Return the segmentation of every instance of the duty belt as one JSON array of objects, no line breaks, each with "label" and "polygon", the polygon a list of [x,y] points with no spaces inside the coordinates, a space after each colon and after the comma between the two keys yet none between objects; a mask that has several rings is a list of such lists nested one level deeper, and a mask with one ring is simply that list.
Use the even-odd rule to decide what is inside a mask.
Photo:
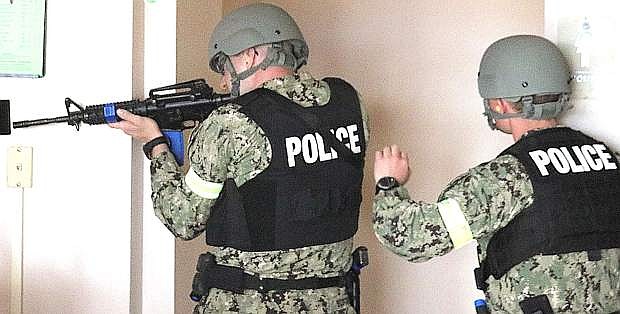
[{"label": "duty belt", "polygon": [[208,296],[210,288],[216,288],[237,293],[243,293],[245,289],[255,290],[259,292],[316,289],[331,287],[344,287],[347,293],[350,302],[358,314],[360,311],[360,286],[359,275],[362,268],[368,265],[368,255],[366,247],[358,247],[353,253],[353,260],[351,269],[341,276],[329,277],[314,277],[299,279],[292,279],[288,280],[268,278],[264,278],[246,273],[242,268],[223,265],[218,265],[215,261],[214,255],[210,253],[200,254],[196,268],[196,273],[193,279],[192,290],[190,297],[192,300],[198,302],[203,297]]},{"label": "duty belt", "polygon": [[192,287],[193,290],[190,296],[194,301],[199,301],[202,296],[207,296],[210,288],[217,288],[238,293],[242,293],[246,289],[256,290],[260,292],[294,290],[317,289],[331,287],[345,287],[346,280],[345,276],[325,277],[327,278],[316,277],[288,280],[268,278],[264,278],[244,272],[242,268],[215,264],[215,257],[210,253],[206,253],[200,255],[196,268],[197,272],[194,277]]}]

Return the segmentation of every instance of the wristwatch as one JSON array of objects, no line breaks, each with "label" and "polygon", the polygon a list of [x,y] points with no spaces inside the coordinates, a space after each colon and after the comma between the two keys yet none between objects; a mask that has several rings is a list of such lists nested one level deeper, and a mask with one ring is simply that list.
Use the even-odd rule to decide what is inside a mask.
[{"label": "wristwatch", "polygon": [[377,182],[375,194],[382,190],[385,191],[398,187],[400,185],[397,180],[394,177],[388,176],[380,178]]},{"label": "wristwatch", "polygon": [[170,144],[168,140],[165,136],[160,136],[151,140],[143,145],[143,151],[146,157],[150,160],[152,159],[152,151],[154,147],[160,144],[166,144],[170,147]]}]

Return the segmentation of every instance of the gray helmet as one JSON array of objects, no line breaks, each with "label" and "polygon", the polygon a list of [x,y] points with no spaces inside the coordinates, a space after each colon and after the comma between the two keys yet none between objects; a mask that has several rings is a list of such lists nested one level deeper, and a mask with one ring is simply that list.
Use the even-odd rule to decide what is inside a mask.
[{"label": "gray helmet", "polygon": [[[537,120],[548,119],[556,117],[568,107],[568,96],[570,92],[570,86],[571,76],[567,62],[559,49],[550,41],[542,37],[530,35],[517,35],[500,39],[489,46],[482,57],[478,74],[478,87],[480,96],[485,99],[485,114],[489,119],[489,123],[493,129],[495,123],[491,125],[492,119],[504,119],[518,117]],[[516,102],[520,102],[524,105],[522,112],[518,114],[500,114],[488,109],[488,99],[501,98]]]},{"label": "gray helmet", "polygon": [[[284,10],[274,5],[263,3],[259,3],[240,8],[225,16],[217,25],[210,39],[208,52],[209,58],[209,64],[212,70],[222,74],[227,65],[233,80],[233,90],[236,83],[238,89],[239,81],[246,78],[260,68],[266,68],[271,65],[278,65],[288,67],[297,70],[307,62],[308,54],[308,47],[299,28],[291,16]],[[239,53],[250,48],[267,44],[272,44],[265,60],[258,66],[237,75],[230,62],[228,57]]]}]

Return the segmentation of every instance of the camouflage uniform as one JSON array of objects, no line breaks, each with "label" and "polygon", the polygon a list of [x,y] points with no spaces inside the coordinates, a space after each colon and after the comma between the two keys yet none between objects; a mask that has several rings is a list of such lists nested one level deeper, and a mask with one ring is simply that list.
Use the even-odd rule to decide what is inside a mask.
[{"label": "camouflage uniform", "polygon": [[[188,148],[191,169],[205,181],[222,184],[227,178],[233,178],[239,187],[254,177],[270,165],[271,147],[262,129],[239,110],[240,106],[236,104],[228,104],[217,109],[193,131]],[[217,247],[212,250],[218,264],[241,267],[248,273],[266,278],[289,279],[299,279],[309,277],[329,277],[341,275],[349,269],[351,264],[352,238],[336,243],[280,251],[248,252],[226,247]],[[355,313],[349,304],[344,288],[328,287],[330,288],[260,293],[254,290],[247,290],[242,294],[212,288],[207,298],[202,298],[193,313]],[[151,165],[153,198],[156,215],[175,236],[184,239],[194,239],[203,232],[215,199],[204,198],[192,192],[185,182],[183,173],[171,154],[165,153],[154,158]],[[325,82],[313,79],[307,72],[274,79],[263,84],[264,88],[271,89],[305,107],[326,105],[330,97],[329,88]],[[368,138],[366,113],[362,107],[366,139]]]},{"label": "camouflage uniform", "polygon": [[[602,250],[602,260],[590,262],[585,252],[545,256],[539,255],[522,262],[511,269],[499,279],[489,278],[486,296],[491,313],[522,313],[518,303],[526,298],[542,294],[547,295],[555,313],[609,313],[620,309],[620,249]],[[499,229],[507,225],[513,217],[533,203],[533,188],[526,170],[516,158],[510,155],[505,155],[477,166],[453,180],[438,198],[438,202],[450,199],[457,201],[479,246],[479,260],[486,258],[486,249],[492,235]],[[376,235],[381,243],[391,251],[413,262],[422,262],[447,253],[454,248],[453,244],[439,212],[437,203],[426,203],[412,200],[404,186],[392,190],[379,192],[374,199],[373,224]]]}]

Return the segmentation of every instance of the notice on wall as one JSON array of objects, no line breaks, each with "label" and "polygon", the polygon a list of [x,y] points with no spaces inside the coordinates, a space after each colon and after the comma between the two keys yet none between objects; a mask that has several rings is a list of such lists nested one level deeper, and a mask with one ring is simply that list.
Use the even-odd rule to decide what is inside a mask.
[{"label": "notice on wall", "polygon": [[[618,105],[620,68],[620,20],[616,17],[620,4],[613,0],[588,1],[578,0],[545,0],[545,36],[557,44],[567,59],[573,76],[572,85],[572,92],[570,100],[573,107],[564,120],[568,124],[593,133],[613,142],[618,140],[617,135],[620,129],[616,119],[620,114],[620,106]],[[615,143],[615,150],[620,149],[620,143]]]},{"label": "notice on wall", "polygon": [[45,0],[0,0],[0,76],[21,77],[41,77],[44,75],[45,41],[45,16],[46,4]]}]

